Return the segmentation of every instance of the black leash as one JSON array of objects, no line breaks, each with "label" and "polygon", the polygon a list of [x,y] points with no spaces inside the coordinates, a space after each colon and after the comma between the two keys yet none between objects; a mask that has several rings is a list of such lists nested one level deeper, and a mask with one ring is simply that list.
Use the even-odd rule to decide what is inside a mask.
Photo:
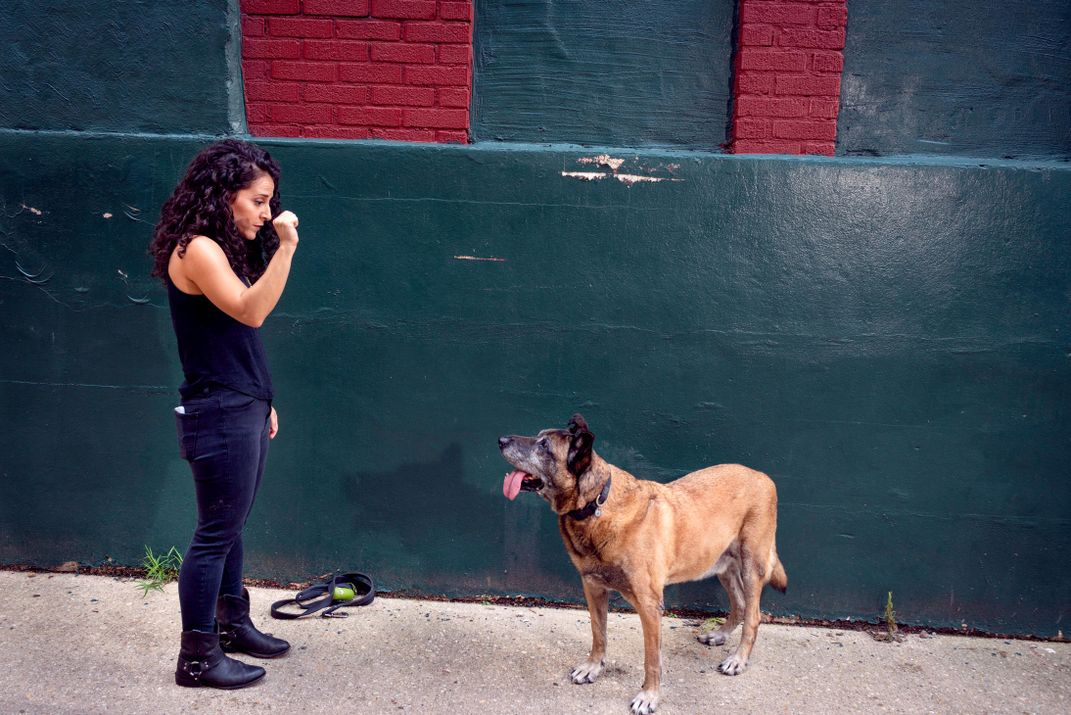
[{"label": "black leash", "polygon": [[[334,613],[338,608],[367,605],[373,602],[375,595],[375,589],[371,577],[359,572],[340,573],[336,572],[328,582],[316,584],[299,592],[294,598],[284,599],[273,603],[271,607],[271,616],[277,619],[297,619],[324,609],[320,617],[347,617],[347,613]],[[346,600],[335,600],[336,587],[348,588],[354,592],[354,598]],[[287,606],[296,606],[302,612],[285,611],[281,609]]]}]

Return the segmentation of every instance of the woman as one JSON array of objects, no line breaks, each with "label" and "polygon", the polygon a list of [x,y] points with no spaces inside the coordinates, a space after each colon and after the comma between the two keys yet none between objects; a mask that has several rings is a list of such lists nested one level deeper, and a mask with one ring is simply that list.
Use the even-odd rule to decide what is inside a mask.
[{"label": "woman", "polygon": [[279,432],[271,379],[258,329],[276,305],[285,287],[298,239],[298,218],[289,211],[280,212],[279,167],[266,151],[250,143],[231,139],[215,143],[198,154],[162,209],[150,250],[156,260],[153,275],[164,280],[185,379],[180,388],[181,405],[175,409],[182,457],[190,462],[194,478],[198,516],[196,529],[179,572],[179,595],[183,630],[175,683],[193,687],[241,688],[263,677],[265,670],[225,656],[224,651],[269,658],[286,654],[289,643],[259,632],[250,621],[248,593],[242,585],[243,548],[241,535],[263,473],[269,441]]}]

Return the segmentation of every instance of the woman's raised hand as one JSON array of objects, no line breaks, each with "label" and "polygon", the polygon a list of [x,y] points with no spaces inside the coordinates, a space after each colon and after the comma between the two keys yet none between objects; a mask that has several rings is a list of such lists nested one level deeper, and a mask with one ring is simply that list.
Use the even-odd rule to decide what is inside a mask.
[{"label": "woman's raised hand", "polygon": [[280,245],[288,245],[292,248],[296,248],[299,240],[297,229],[299,222],[297,216],[289,210],[285,210],[273,219],[273,224],[280,241]]}]

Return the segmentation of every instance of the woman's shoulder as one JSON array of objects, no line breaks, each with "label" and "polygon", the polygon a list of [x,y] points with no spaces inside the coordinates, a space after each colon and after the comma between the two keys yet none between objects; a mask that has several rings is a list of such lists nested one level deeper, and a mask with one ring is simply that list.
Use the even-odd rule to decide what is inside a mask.
[{"label": "woman's shoulder", "polygon": [[225,255],[222,248],[218,242],[210,237],[203,235],[193,235],[186,246],[186,253],[189,254],[191,250],[198,253],[204,253]]}]

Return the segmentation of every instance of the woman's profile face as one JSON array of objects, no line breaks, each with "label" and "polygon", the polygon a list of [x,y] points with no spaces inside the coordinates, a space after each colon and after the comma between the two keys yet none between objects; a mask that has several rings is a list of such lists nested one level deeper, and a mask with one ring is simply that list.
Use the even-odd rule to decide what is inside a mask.
[{"label": "woman's profile face", "polygon": [[255,239],[258,231],[263,224],[271,220],[270,200],[273,194],[275,186],[271,176],[267,174],[261,174],[247,187],[239,190],[235,195],[231,203],[233,218],[240,235],[247,240]]}]

